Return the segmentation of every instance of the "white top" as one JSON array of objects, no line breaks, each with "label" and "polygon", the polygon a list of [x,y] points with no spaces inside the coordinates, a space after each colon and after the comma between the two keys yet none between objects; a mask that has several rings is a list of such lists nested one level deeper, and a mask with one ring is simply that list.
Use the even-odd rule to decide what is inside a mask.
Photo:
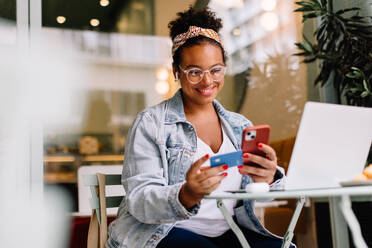
[{"label": "white top", "polygon": [[[202,199],[201,202],[200,208],[197,214],[189,219],[177,222],[175,227],[182,228],[204,236],[212,237],[216,237],[221,235],[230,229],[230,228],[217,206],[215,200]],[[212,156],[237,151],[229,138],[225,133],[224,128],[222,124],[223,138],[223,142],[218,152],[214,153],[210,147],[205,143],[201,139],[197,138],[197,150],[194,156],[194,162],[206,154],[210,154]],[[211,195],[221,193],[227,190],[237,190],[241,188],[242,176],[239,172],[236,166],[225,170],[228,174],[226,178],[224,178],[219,186]],[[232,215],[234,215],[233,210],[237,203],[237,200],[225,200],[224,203],[228,211]],[[210,159],[201,166],[210,166]]]}]

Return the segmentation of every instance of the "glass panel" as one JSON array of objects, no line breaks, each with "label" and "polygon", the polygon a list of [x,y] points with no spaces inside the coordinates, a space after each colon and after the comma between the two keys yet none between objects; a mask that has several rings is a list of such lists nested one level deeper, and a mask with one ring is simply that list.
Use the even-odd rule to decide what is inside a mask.
[{"label": "glass panel", "polygon": [[[253,0],[249,1],[240,1],[240,6],[231,6],[221,1],[212,1],[210,7],[216,10],[220,16],[226,16],[223,20],[224,26],[222,33],[229,60],[228,64],[235,90],[221,93],[222,102],[231,103],[228,107],[243,114],[255,124],[268,124],[272,127],[271,142],[281,141],[295,137],[303,108],[307,98],[306,81],[306,70],[305,65],[301,64],[297,57],[292,56],[296,51],[295,42],[301,39],[297,31],[303,26],[293,12],[295,7],[293,2],[273,0],[267,1]],[[227,99],[235,97],[235,102]],[[233,92],[230,96],[228,92]]]},{"label": "glass panel", "polygon": [[17,44],[16,43],[16,0],[0,0],[0,7],[1,5],[0,12],[0,46],[13,45]]},{"label": "glass panel", "polygon": [[[64,88],[69,93],[59,99],[65,110],[54,109],[58,119],[49,118],[44,127],[44,181],[47,188],[56,184],[67,189],[74,201],[73,211],[78,211],[77,172],[82,166],[101,165],[122,165],[126,138],[129,128],[138,112],[173,95],[178,87],[171,75],[171,43],[168,37],[154,36],[154,9],[162,10],[169,1],[158,1],[153,9],[154,0],[109,1],[109,6],[101,6],[103,1],[58,1],[42,0],[43,12],[42,20],[43,24],[42,33],[46,41],[45,50],[52,46],[54,51],[63,51],[63,56],[56,54],[58,67],[62,75],[52,75],[54,85]],[[181,4],[173,6],[175,13],[187,7],[191,1],[187,1]],[[98,26],[92,26],[91,19],[99,20]],[[50,95],[56,94],[54,90]]]},{"label": "glass panel", "polygon": [[[67,113],[60,113],[67,118],[60,118],[57,123],[51,118],[44,127],[44,163],[45,181],[47,185],[58,184],[69,189],[75,201],[74,211],[78,211],[77,200],[77,171],[81,166],[94,165],[121,165],[123,161],[123,156],[126,137],[128,130],[138,112],[163,100],[167,93],[172,94],[176,89],[169,68],[163,66],[169,59],[171,48],[167,38],[161,37],[135,36],[116,33],[101,33],[93,31],[64,30],[52,28],[43,28],[43,36],[48,38],[48,44],[63,44],[56,49],[71,55],[68,63],[58,68],[64,77],[53,83],[62,87],[69,84],[74,90],[61,101],[69,106]],[[156,88],[158,84],[166,86],[166,91],[157,93]],[[158,69],[162,69],[161,78],[157,78]],[[68,65],[73,62],[75,69]]]},{"label": "glass panel", "polygon": [[[71,109],[71,116],[70,122],[66,120],[63,124],[57,123],[48,125],[45,133],[44,142],[45,158],[44,156],[45,168],[45,178],[46,182],[53,183],[57,182],[61,183],[76,182],[76,171],[79,166],[88,165],[122,164],[123,160],[123,153],[125,142],[125,137],[128,131],[129,127],[137,113],[145,107],[145,98],[143,92],[131,92],[111,90],[89,90],[85,91],[76,92],[72,96],[80,99],[84,96],[83,106]],[[71,102],[79,102],[77,98]]]}]

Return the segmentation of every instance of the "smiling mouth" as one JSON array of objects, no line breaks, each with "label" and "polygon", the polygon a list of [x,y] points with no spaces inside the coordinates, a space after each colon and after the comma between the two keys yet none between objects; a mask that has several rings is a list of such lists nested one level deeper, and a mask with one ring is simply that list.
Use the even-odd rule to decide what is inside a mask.
[{"label": "smiling mouth", "polygon": [[197,89],[196,90],[202,95],[209,95],[213,93],[215,87],[209,87],[211,88]]}]

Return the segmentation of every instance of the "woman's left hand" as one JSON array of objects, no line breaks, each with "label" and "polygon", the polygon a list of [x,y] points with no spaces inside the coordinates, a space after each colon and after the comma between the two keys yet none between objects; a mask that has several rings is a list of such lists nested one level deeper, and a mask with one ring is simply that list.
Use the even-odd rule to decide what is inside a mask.
[{"label": "woman's left hand", "polygon": [[[277,162],[277,158],[275,150],[271,147],[265,144],[259,143],[258,146],[259,150],[263,151],[266,155],[266,157],[261,156],[249,153],[243,153],[243,161],[244,165],[238,166],[240,173],[249,175],[255,182],[265,182],[269,184],[273,183],[276,170]],[[249,163],[254,163],[260,165],[260,167],[256,167],[248,164]]]}]

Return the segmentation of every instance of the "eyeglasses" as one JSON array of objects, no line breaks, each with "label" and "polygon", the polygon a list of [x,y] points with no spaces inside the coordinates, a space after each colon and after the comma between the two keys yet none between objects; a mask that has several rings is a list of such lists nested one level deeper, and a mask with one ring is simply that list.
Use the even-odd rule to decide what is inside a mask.
[{"label": "eyeglasses", "polygon": [[204,71],[198,68],[183,69],[180,65],[179,67],[186,75],[186,77],[190,83],[195,84],[199,83],[207,72],[209,73],[213,81],[217,82],[221,80],[224,76],[226,71],[226,67],[221,65],[217,65],[208,70],[204,70]]}]

